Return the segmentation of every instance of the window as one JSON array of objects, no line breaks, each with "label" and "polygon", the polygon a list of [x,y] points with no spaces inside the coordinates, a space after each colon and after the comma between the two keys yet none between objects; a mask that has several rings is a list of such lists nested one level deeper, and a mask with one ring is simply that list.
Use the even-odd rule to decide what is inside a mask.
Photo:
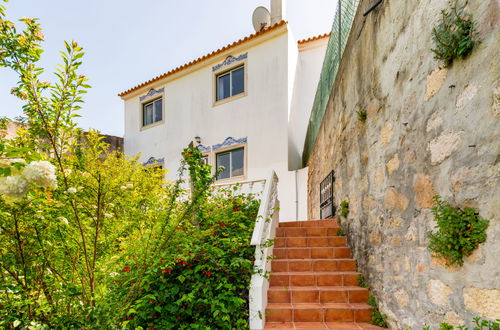
[{"label": "window", "polygon": [[143,108],[142,112],[143,116],[143,126],[146,126],[162,121],[163,113],[162,98],[160,98],[153,101],[143,104]]},{"label": "window", "polygon": [[244,148],[240,148],[218,153],[216,155],[216,169],[219,169],[220,165],[224,167],[224,170],[220,172],[217,178],[218,180],[230,178],[244,175]]},{"label": "window", "polygon": [[216,102],[239,94],[243,93],[245,89],[244,82],[245,81],[244,74],[244,66],[240,66],[229,71],[223,73],[216,76]]}]

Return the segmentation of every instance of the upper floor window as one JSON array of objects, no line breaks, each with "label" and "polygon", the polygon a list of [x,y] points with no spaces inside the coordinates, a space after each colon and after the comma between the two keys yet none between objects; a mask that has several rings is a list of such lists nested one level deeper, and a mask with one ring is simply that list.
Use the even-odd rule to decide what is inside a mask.
[{"label": "upper floor window", "polygon": [[231,70],[220,74],[216,76],[216,101],[219,101],[245,92],[245,81],[244,64]]},{"label": "upper floor window", "polygon": [[142,118],[143,125],[141,126],[147,126],[159,122],[163,120],[163,111],[162,98],[160,98],[153,101],[146,103],[145,102],[142,106],[142,114],[143,120]]},{"label": "upper floor window", "polygon": [[218,180],[231,178],[244,175],[244,148],[240,148],[221,152],[216,154],[216,169],[219,169],[222,165],[224,168],[224,170],[220,172],[217,178]]}]

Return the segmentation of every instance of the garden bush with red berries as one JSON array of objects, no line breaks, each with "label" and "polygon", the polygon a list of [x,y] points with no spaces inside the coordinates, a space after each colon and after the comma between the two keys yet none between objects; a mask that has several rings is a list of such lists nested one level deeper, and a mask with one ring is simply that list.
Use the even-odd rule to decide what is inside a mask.
[{"label": "garden bush with red berries", "polygon": [[111,296],[115,297],[116,302],[128,302],[122,313],[122,326],[133,329],[139,326],[160,329],[227,329],[234,328],[241,329],[248,328],[248,294],[253,262],[254,248],[249,245],[259,203],[249,195],[234,195],[228,190],[226,194],[210,197],[202,204],[203,216],[198,219],[199,225],[194,225],[192,221],[185,221],[176,226],[169,238],[169,244],[147,265],[142,263],[141,257],[146,240],[132,239],[129,244],[124,244],[124,255],[128,249],[141,252],[134,255],[133,253],[123,258],[125,263],[118,276],[114,277],[114,286]]}]

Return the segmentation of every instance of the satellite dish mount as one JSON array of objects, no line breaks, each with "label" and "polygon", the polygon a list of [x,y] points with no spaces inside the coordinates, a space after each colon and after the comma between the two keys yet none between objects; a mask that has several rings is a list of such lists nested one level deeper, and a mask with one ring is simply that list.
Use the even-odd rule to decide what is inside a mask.
[{"label": "satellite dish mount", "polygon": [[270,26],[271,22],[271,15],[267,8],[266,8],[262,6],[258,6],[254,11],[252,16],[252,20],[253,26],[256,32],[258,32]]}]

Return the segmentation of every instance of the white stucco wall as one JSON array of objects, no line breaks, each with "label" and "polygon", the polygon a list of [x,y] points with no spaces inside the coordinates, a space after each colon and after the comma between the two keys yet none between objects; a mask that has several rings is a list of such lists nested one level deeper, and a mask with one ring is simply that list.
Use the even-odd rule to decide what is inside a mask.
[{"label": "white stucco wall", "polygon": [[[307,211],[306,195],[295,190],[306,191],[307,185],[302,174],[289,171],[289,119],[306,117],[306,127],[308,115],[300,116],[293,115],[293,109],[302,109],[293,102],[308,103],[301,97],[295,97],[292,92],[302,92],[297,86],[296,78],[299,55],[296,41],[284,25],[270,36],[262,36],[233,48],[183,73],[147,86],[125,97],[125,124],[124,149],[126,153],[132,155],[141,154],[140,158],[143,163],[151,157],[159,159],[164,157],[164,166],[171,171],[166,177],[175,181],[183,149],[198,135],[201,139],[201,145],[210,146],[222,143],[228,136],[237,139],[246,138],[246,176],[239,179],[243,181],[265,179],[271,169],[275,170],[279,178],[280,220],[306,219]],[[245,88],[246,96],[213,106],[214,75],[212,67],[223,62],[230,55],[236,57],[247,52],[247,57],[244,61],[247,78]],[[146,95],[151,88],[158,90],[163,88],[164,122],[156,126],[141,130],[142,118],[142,108],[140,97]],[[305,55],[303,70],[309,70],[308,57]],[[319,61],[318,56],[308,56]],[[214,156],[210,164],[215,165]],[[297,196],[301,197],[297,204]]]},{"label": "white stucco wall", "polygon": [[299,46],[296,78],[294,82],[293,97],[290,114],[289,123],[289,169],[294,170],[302,168],[302,155],[308,123],[320,75],[328,40],[328,38],[323,38]]}]

